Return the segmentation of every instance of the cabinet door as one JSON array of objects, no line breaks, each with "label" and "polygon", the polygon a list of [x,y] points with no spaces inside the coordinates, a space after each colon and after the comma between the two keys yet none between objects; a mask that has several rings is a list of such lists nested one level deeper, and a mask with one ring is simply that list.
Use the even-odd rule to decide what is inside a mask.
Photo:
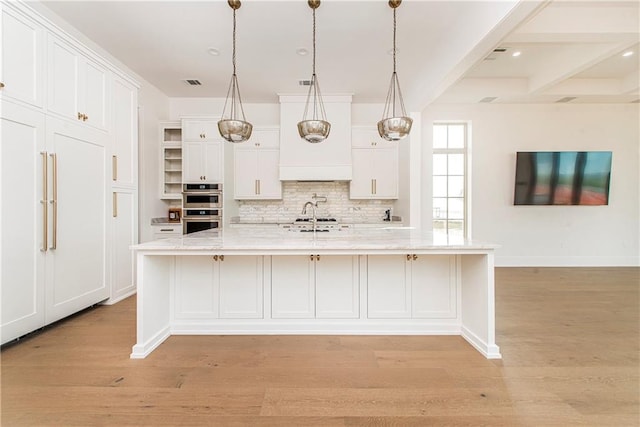
[{"label": "cabinet door", "polygon": [[278,128],[258,129],[254,128],[250,139],[244,143],[234,144],[234,148],[237,150],[256,149],[279,149],[280,142],[279,137],[280,133]]},{"label": "cabinet door", "polygon": [[374,151],[370,149],[352,149],[353,169],[353,176],[350,182],[350,199],[371,199],[373,192],[373,178],[374,180],[373,167]]},{"label": "cabinet door", "polygon": [[[107,107],[109,76],[107,70],[90,60],[83,58],[80,63],[81,69],[80,68],[81,75],[79,93],[80,98],[79,103],[80,111],[86,116],[82,121],[92,126],[103,130],[107,129],[108,113]],[[137,111],[135,111],[131,117],[137,117]],[[130,114],[130,111],[121,114]]]},{"label": "cabinet door", "polygon": [[78,103],[80,82],[80,63],[81,59],[79,53],[73,48],[64,42],[52,36],[49,38],[48,51],[48,96],[47,100],[48,110],[74,120],[79,120],[79,115],[82,114]]},{"label": "cabinet door", "polygon": [[382,139],[379,135],[376,127],[352,127],[352,148],[373,148],[378,147],[383,148],[391,143]]},{"label": "cabinet door", "polygon": [[263,318],[263,256],[225,256],[218,261],[219,275],[219,312],[221,318]]},{"label": "cabinet door", "polygon": [[47,150],[57,156],[57,166],[49,168],[52,174],[51,182],[58,181],[50,190],[50,198],[55,198],[53,193],[57,188],[57,218],[52,218],[52,240],[55,245],[47,259],[47,277],[51,282],[47,283],[45,304],[46,322],[50,323],[105,299],[110,295],[106,280],[106,257],[105,250],[107,202],[107,170],[106,135],[91,128],[48,117],[47,122]]},{"label": "cabinet door", "polygon": [[247,150],[245,149],[236,149],[234,152],[234,199],[253,199],[257,198],[258,188],[258,151],[254,149]]},{"label": "cabinet door", "polygon": [[258,150],[257,166],[258,174],[258,195],[260,199],[282,199],[282,183],[279,178],[279,150],[263,150]]},{"label": "cabinet door", "polygon": [[45,245],[46,220],[43,205],[40,201],[46,198],[43,193],[43,180],[44,164],[49,161],[38,153],[45,151],[45,130],[44,115],[5,101],[2,107],[0,157],[0,184],[2,211],[0,226],[0,335],[2,344],[43,326],[45,321],[44,312]]},{"label": "cabinet door", "polygon": [[359,256],[320,256],[315,263],[316,293],[316,318],[359,318]]},{"label": "cabinet door", "polygon": [[405,256],[397,255],[381,256],[368,256],[367,278],[368,290],[368,318],[409,318],[411,314],[411,306],[410,265]]},{"label": "cabinet door", "polygon": [[417,259],[411,261],[411,277],[413,313],[413,318],[455,318],[457,313],[456,288],[456,256],[439,256],[431,255],[427,256],[417,255]]},{"label": "cabinet door", "polygon": [[310,256],[272,256],[272,318],[311,318],[315,316],[314,310],[315,304],[315,293],[314,262],[310,260]]},{"label": "cabinet door", "polygon": [[3,6],[2,11],[0,38],[1,37],[0,81],[6,86],[2,90],[2,97],[12,98],[37,107],[43,107],[44,61],[44,30],[34,22],[21,15],[15,14]]},{"label": "cabinet door", "polygon": [[208,119],[196,120],[187,119],[189,120],[183,120],[183,139],[186,141],[213,141],[221,139],[217,126],[217,120]]},{"label": "cabinet door", "polygon": [[114,302],[134,292],[136,288],[134,270],[133,253],[129,247],[137,243],[137,217],[136,213],[137,199],[135,190],[119,190],[112,193],[112,220],[111,243],[111,266],[110,270],[111,286],[111,292],[110,297]]},{"label": "cabinet door", "polygon": [[396,146],[395,148],[373,149],[373,161],[374,191],[373,198],[380,199],[398,199],[398,150]]},{"label": "cabinet door", "polygon": [[214,280],[214,276],[217,262],[213,260],[211,256],[176,256],[176,282],[180,285],[175,287],[175,298],[174,315],[176,319],[206,318],[207,319],[218,318],[218,280]]},{"label": "cabinet door", "polygon": [[137,123],[137,90],[131,85],[120,79],[115,79],[113,83],[113,137],[112,142],[113,152],[112,179],[115,185],[122,186],[127,186],[134,188],[137,184],[137,155],[138,143],[137,132],[138,128]]},{"label": "cabinet door", "polygon": [[397,199],[398,195],[398,150],[396,146],[392,148],[380,148],[354,149],[352,154],[353,158],[353,178],[350,184],[350,199]]},{"label": "cabinet door", "polygon": [[204,182],[211,183],[222,183],[224,180],[224,170],[223,166],[224,162],[223,151],[223,142],[216,141],[212,142],[203,142],[203,170]]},{"label": "cabinet door", "polygon": [[182,152],[182,165],[183,183],[203,183],[203,148],[201,142],[184,142]]}]

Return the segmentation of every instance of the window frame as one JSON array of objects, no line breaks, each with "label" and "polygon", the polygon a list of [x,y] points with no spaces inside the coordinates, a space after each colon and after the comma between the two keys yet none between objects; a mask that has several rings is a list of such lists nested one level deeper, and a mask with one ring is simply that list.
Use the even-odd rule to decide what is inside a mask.
[{"label": "window frame", "polygon": [[[449,193],[449,176],[461,176],[459,175],[450,175],[447,167],[447,175],[436,175],[434,172],[434,156],[438,154],[459,154],[463,155],[463,181],[464,185],[462,199],[463,197],[463,237],[467,239],[471,237],[471,224],[470,199],[471,195],[470,188],[471,181],[470,176],[470,132],[471,126],[469,122],[465,121],[434,121],[432,125],[432,148],[431,161],[432,169],[431,176],[432,188],[431,192],[432,206],[432,230],[435,221],[445,221],[444,233],[449,234],[449,221],[460,221],[455,218],[450,218],[449,207],[449,199],[457,199],[460,197],[452,197]],[[449,126],[463,126],[464,147],[458,148],[436,148],[433,136],[436,126],[447,126],[447,146],[449,139]],[[447,177],[447,182],[446,197],[438,197],[434,196],[433,185],[434,177]],[[433,206],[435,198],[446,198],[447,202],[447,213],[446,218],[435,218],[434,213],[435,209]]]}]

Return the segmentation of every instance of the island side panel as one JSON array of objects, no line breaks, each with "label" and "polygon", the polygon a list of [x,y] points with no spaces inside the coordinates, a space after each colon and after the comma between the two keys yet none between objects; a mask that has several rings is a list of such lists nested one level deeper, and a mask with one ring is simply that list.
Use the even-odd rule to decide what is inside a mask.
[{"label": "island side panel", "polygon": [[462,336],[484,355],[490,359],[501,359],[499,348],[495,342],[495,300],[494,277],[494,262],[493,253],[486,254],[465,254],[460,256],[461,264],[461,302]]},{"label": "island side panel", "polygon": [[170,284],[172,270],[171,266],[175,258],[171,256],[160,256],[137,253],[137,343],[133,347],[131,358],[144,358],[149,354],[170,335]]}]

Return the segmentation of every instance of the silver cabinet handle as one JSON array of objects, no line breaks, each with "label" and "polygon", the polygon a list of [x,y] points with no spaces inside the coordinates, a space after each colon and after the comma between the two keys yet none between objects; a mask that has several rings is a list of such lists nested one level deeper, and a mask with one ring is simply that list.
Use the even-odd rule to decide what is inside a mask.
[{"label": "silver cabinet handle", "polygon": [[112,195],[113,206],[112,207],[112,215],[114,218],[118,216],[118,210],[117,201],[118,201],[116,192],[113,192]]},{"label": "silver cabinet handle", "polygon": [[53,153],[54,154],[50,154],[52,161],[52,200],[50,201],[52,206],[53,229],[52,236],[52,244],[50,249],[57,249],[57,224],[58,220],[57,197],[57,178],[58,174],[57,159],[57,154]]},{"label": "silver cabinet handle", "polygon": [[114,155],[112,157],[112,179],[113,181],[117,181],[117,175],[118,167],[117,163],[118,163],[117,157],[118,156]]},{"label": "silver cabinet handle", "polygon": [[261,193],[261,189],[260,184],[261,184],[260,180],[257,180],[257,194],[260,195]]},{"label": "silver cabinet handle", "polygon": [[408,254],[406,255],[407,261],[410,261],[411,260],[411,256],[412,255]]},{"label": "silver cabinet handle", "polygon": [[48,249],[48,156],[46,151],[44,152],[40,152],[42,161],[42,198],[41,203],[43,207],[43,242],[42,246],[41,251],[46,252]]},{"label": "silver cabinet handle", "polygon": [[375,179],[373,179],[373,187],[374,189],[373,194],[377,194],[377,180]]},{"label": "silver cabinet handle", "polygon": [[418,256],[415,254],[413,254],[412,258],[414,261],[418,259]]}]

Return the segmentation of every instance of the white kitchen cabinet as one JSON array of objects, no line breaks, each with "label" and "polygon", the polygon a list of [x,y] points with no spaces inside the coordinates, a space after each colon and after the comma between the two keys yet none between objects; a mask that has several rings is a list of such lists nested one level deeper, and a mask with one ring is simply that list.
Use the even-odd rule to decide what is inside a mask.
[{"label": "white kitchen cabinet", "polygon": [[457,311],[457,290],[456,257],[447,255],[437,256],[433,255],[423,256],[412,254],[405,255],[392,255],[368,256],[367,264],[368,302],[368,318],[427,318],[431,319],[450,318],[455,318]]},{"label": "white kitchen cabinet", "polygon": [[263,318],[263,256],[225,256],[215,255],[211,256],[177,257],[176,262],[176,280],[183,285],[176,289],[175,318],[180,319],[203,318],[213,319],[218,318]]},{"label": "white kitchen cabinet", "polygon": [[182,179],[183,183],[222,183],[224,179],[224,145],[221,138],[217,132],[217,121],[212,119],[182,119],[182,134],[183,138],[182,151]]},{"label": "white kitchen cabinet", "polygon": [[378,134],[377,129],[373,127],[358,127],[353,128],[351,133],[352,139],[353,176],[350,185],[350,199],[398,199],[398,144],[383,140]]},{"label": "white kitchen cabinet", "polygon": [[315,266],[316,280],[316,318],[359,318],[359,256],[322,256],[316,256]]},{"label": "white kitchen cabinet", "polygon": [[357,318],[359,314],[359,281],[358,256],[329,256],[313,255],[305,256],[272,256],[272,275],[271,279],[272,313],[272,318]]},{"label": "white kitchen cabinet", "polygon": [[282,199],[282,184],[279,178],[278,164],[279,160],[279,150],[267,149],[243,149],[234,151],[234,198],[239,200],[256,199]]},{"label": "white kitchen cabinet", "polygon": [[137,243],[137,194],[136,189],[117,189],[112,191],[111,241],[110,292],[110,301],[118,301],[134,293],[136,289],[135,283],[134,254],[130,247]]},{"label": "white kitchen cabinet", "polygon": [[160,199],[171,199],[178,200],[182,198],[182,130],[180,122],[160,122],[161,148],[161,166],[160,171],[161,175],[160,179],[162,184]]},{"label": "white kitchen cabinet", "polygon": [[220,318],[263,318],[263,256],[218,256],[219,306]]},{"label": "white kitchen cabinet", "polygon": [[350,199],[398,199],[398,148],[389,148],[354,149],[352,153],[353,159],[353,177],[350,183]]},{"label": "white kitchen cabinet", "polygon": [[182,230],[182,224],[180,223],[170,224],[158,224],[152,225],[152,239],[155,240],[167,238],[171,238],[180,237],[183,235]]},{"label": "white kitchen cabinet", "polygon": [[182,120],[183,139],[186,141],[220,141],[222,140],[217,127],[217,119],[207,118],[186,118]]},{"label": "white kitchen cabinet", "polygon": [[[2,60],[0,67],[5,90],[1,91],[2,143],[0,149],[2,204],[2,214],[0,218],[2,291],[1,338],[3,343],[114,296],[136,291],[131,287],[133,275],[130,245],[137,241],[137,87],[122,73],[22,2],[3,2],[1,10]],[[112,209],[119,208],[118,217],[112,217]],[[112,94],[112,81],[116,91]]]},{"label": "white kitchen cabinet", "polygon": [[410,264],[403,255],[369,255],[367,261],[367,276],[368,318],[411,318]]},{"label": "white kitchen cabinet", "polygon": [[279,178],[279,132],[277,128],[270,129],[254,129],[251,139],[244,143],[234,145],[234,198],[240,200],[245,199],[282,199],[282,184]]},{"label": "white kitchen cabinet", "polygon": [[223,142],[196,142],[184,141],[182,148],[182,171],[183,183],[222,183],[224,179],[223,160]]},{"label": "white kitchen cabinet", "polygon": [[0,175],[0,201],[1,205],[0,226],[0,340],[4,343],[43,326],[45,322],[44,308],[45,262],[47,256],[48,222],[46,213],[50,208],[40,202],[47,199],[43,188],[45,168],[50,161],[39,153],[45,153],[45,118],[42,113],[8,102],[3,102],[1,114]]},{"label": "white kitchen cabinet", "polygon": [[105,131],[108,125],[108,106],[110,75],[108,70],[82,53],[70,44],[55,36],[50,34],[48,44],[48,94],[47,103],[49,112],[54,113],[66,118],[86,124]]},{"label": "white kitchen cabinet", "polygon": [[112,89],[112,138],[111,142],[112,150],[112,170],[111,177],[113,184],[119,187],[137,188],[138,180],[138,115],[137,87],[117,76],[113,78]]},{"label": "white kitchen cabinet", "polygon": [[430,256],[420,255],[412,255],[411,268],[412,303],[412,317],[434,319],[455,318],[457,314],[457,257],[449,255]]},{"label": "white kitchen cabinet", "polygon": [[352,176],[351,143],[351,96],[327,96],[323,97],[327,118],[331,125],[329,137],[320,143],[308,143],[300,137],[297,128],[297,123],[302,120],[305,107],[306,95],[296,96],[283,96],[280,99],[280,180],[350,180]]},{"label": "white kitchen cabinet", "polygon": [[57,207],[57,216],[51,208],[51,248],[47,264],[47,278],[51,281],[46,285],[45,306],[45,321],[50,323],[105,299],[109,296],[109,288],[106,279],[106,255],[105,251],[107,231],[108,193],[107,169],[110,162],[107,157],[107,134],[92,129],[88,127],[47,116],[47,151],[50,157],[50,199],[57,201],[50,206]]},{"label": "white kitchen cabinet", "polygon": [[0,91],[2,99],[12,99],[39,108],[43,107],[43,95],[45,75],[44,40],[45,33],[41,26],[20,12],[10,9],[3,4],[1,13],[0,30],[1,44],[0,81],[4,86]]}]

